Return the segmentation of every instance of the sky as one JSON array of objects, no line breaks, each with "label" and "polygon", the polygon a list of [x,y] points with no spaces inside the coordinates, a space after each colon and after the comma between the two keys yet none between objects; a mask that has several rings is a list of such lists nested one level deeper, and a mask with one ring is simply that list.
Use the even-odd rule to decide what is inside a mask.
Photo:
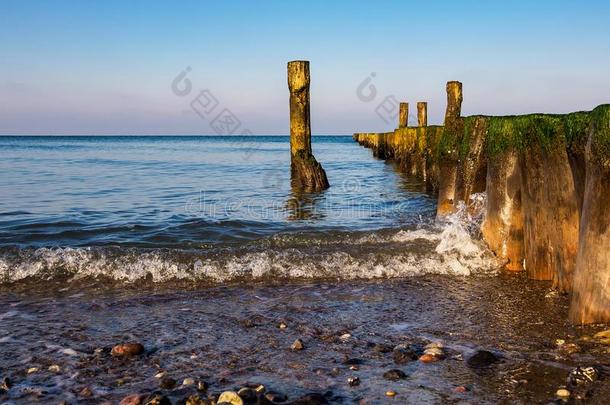
[{"label": "sky", "polygon": [[286,63],[291,60],[311,61],[311,110],[313,134],[349,134],[360,131],[387,131],[396,127],[395,106],[398,101],[410,102],[413,117],[416,101],[428,101],[429,124],[441,124],[446,103],[445,82],[458,79],[464,86],[463,114],[510,114],[586,110],[610,101],[610,2],[606,1],[394,1],[120,1],[0,0],[0,135],[37,134],[287,134],[289,130]]}]

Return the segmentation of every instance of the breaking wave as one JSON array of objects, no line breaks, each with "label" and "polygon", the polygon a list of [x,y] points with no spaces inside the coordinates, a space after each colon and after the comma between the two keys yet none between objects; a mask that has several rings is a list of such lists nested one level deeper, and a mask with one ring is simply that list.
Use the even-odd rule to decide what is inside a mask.
[{"label": "breaking wave", "polygon": [[485,201],[484,194],[476,194],[469,208],[462,204],[456,213],[441,221],[426,223],[407,229],[388,229],[371,232],[342,232],[338,231],[303,233],[285,233],[235,246],[216,246],[206,249],[151,249],[114,247],[62,248],[6,248],[0,251],[0,273],[3,284],[29,280],[48,280],[57,277],[67,277],[73,280],[88,278],[109,278],[117,281],[132,282],[144,279],[160,282],[175,280],[188,280],[215,283],[244,280],[286,279],[361,279],[396,278],[427,274],[471,275],[494,273],[500,264],[480,240],[479,231]]}]

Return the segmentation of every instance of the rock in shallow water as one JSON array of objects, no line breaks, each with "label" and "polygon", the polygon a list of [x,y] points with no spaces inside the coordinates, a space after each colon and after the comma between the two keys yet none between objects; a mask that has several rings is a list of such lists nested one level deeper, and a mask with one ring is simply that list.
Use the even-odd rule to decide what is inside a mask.
[{"label": "rock in shallow water", "polygon": [[144,403],[144,405],[172,405],[170,400],[165,396],[158,392],[152,392],[146,399]]},{"label": "rock in shallow water", "polygon": [[174,389],[177,383],[175,379],[167,377],[165,377],[161,379],[159,383],[160,388],[168,390]]},{"label": "rock in shallow water", "polygon": [[484,350],[477,350],[473,355],[468,358],[466,362],[468,366],[474,369],[481,369],[489,367],[495,363],[500,361],[500,358],[492,352]]},{"label": "rock in shallow water", "polygon": [[272,402],[284,402],[287,400],[287,396],[281,393],[273,391],[268,391],[264,396],[266,399]]},{"label": "rock in shallow water", "polygon": [[139,355],[144,352],[144,346],[139,343],[123,343],[117,345],[113,347],[111,351],[111,355],[117,357],[123,357]]},{"label": "rock in shallow water", "polygon": [[398,381],[398,380],[407,378],[407,376],[402,370],[396,369],[391,369],[393,370],[386,371],[383,375],[384,378],[391,381]]},{"label": "rock in shallow water", "polygon": [[291,348],[294,351],[299,351],[304,349],[306,347],[301,339],[296,339],[292,345]]},{"label": "rock in shallow water", "polygon": [[404,364],[418,359],[419,350],[417,350],[414,346],[401,344],[396,346],[393,350],[393,359],[396,364]]},{"label": "rock in shallow water", "polygon": [[146,395],[142,394],[133,394],[124,398],[120,401],[119,405],[141,405],[143,404],[145,399],[146,399]]},{"label": "rock in shallow water", "polygon": [[235,392],[231,391],[226,391],[222,393],[218,399],[217,404],[224,403],[235,405],[243,405],[243,401],[241,397]]}]

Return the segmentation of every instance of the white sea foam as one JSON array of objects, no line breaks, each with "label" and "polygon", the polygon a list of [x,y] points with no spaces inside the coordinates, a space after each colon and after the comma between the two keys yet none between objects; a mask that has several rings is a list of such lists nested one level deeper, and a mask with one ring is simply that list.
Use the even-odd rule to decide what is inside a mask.
[{"label": "white sea foam", "polygon": [[171,280],[204,280],[214,282],[223,282],[242,279],[285,278],[318,278],[351,279],[394,278],[426,274],[445,274],[466,276],[473,274],[494,272],[500,264],[478,238],[485,200],[483,193],[474,196],[470,209],[461,203],[457,212],[434,224],[411,230],[401,230],[393,232],[373,232],[364,236],[333,239],[325,243],[323,239],[316,239],[315,244],[301,243],[296,246],[290,238],[276,238],[272,248],[259,246],[255,249],[225,250],[221,253],[206,251],[177,252],[169,250],[66,248],[23,250],[0,255],[0,269],[4,282],[13,282],[32,277],[48,280],[60,274],[77,279],[85,277],[106,277],[127,282],[148,278],[156,282]]}]

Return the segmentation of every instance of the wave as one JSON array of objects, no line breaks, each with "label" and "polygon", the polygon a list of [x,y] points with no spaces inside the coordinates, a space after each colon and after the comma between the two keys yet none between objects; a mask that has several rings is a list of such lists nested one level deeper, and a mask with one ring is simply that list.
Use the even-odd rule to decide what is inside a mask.
[{"label": "wave", "polygon": [[398,278],[426,274],[472,275],[494,273],[501,264],[484,245],[478,234],[485,202],[484,193],[474,196],[475,205],[461,205],[456,213],[441,221],[427,223],[408,229],[389,229],[372,232],[347,232],[341,231],[279,234],[237,246],[217,246],[207,249],[155,249],[108,247],[12,248],[0,250],[0,276],[3,284],[32,280],[48,280],[59,277],[75,280],[86,278],[110,279],[130,283],[145,279],[157,282],[184,280],[218,283],[243,280],[286,279],[359,279]]}]

